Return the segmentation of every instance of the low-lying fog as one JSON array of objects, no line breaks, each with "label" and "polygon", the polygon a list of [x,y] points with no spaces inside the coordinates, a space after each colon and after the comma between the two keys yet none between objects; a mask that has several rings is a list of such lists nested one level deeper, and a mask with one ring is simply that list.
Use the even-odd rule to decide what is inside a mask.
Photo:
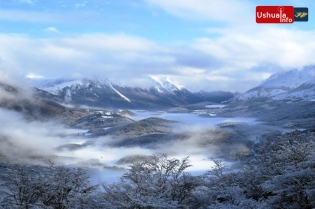
[{"label": "low-lying fog", "polygon": [[170,113],[163,111],[159,111],[155,112],[142,110],[138,110],[134,111],[135,115],[131,116],[131,118],[136,121],[141,120],[150,117],[156,117],[168,120],[172,120],[181,122],[187,125],[192,125],[209,127],[210,126],[212,127],[217,124],[229,122],[244,122],[250,124],[248,125],[253,125],[259,123],[255,118],[233,118],[211,117],[207,117],[201,116],[199,115],[205,112],[202,110],[197,110],[193,111],[197,114],[187,113]]},{"label": "low-lying fog", "polygon": [[[220,148],[219,139],[226,137],[227,132],[219,131],[215,125],[230,122],[245,123],[249,134],[245,135],[250,138],[254,138],[258,135],[265,131],[267,132],[277,127],[268,127],[261,124],[254,118],[234,118],[206,117],[190,113],[173,113],[141,111],[134,111],[134,115],[130,117],[135,121],[151,117],[158,117],[164,119],[182,122],[173,126],[173,133],[184,133],[189,136],[182,140],[164,142],[155,148],[141,147],[113,147],[108,145],[115,139],[109,136],[103,136],[96,138],[91,138],[87,132],[88,130],[69,129],[59,123],[59,121],[41,122],[26,122],[19,113],[0,108],[0,138],[2,145],[0,148],[0,156],[3,155],[16,162],[24,163],[39,164],[44,165],[46,160],[51,159],[57,163],[62,164],[76,166],[86,166],[90,168],[93,181],[105,181],[112,182],[124,172],[122,168],[126,168],[127,164],[116,162],[125,157],[132,156],[146,156],[157,153],[168,153],[170,157],[181,158],[189,156],[192,166],[187,171],[197,174],[210,169],[213,165],[211,158],[218,158],[218,153],[224,153],[224,149]],[[64,144],[85,145],[75,149],[56,149]],[[246,151],[246,146],[239,143],[232,148]]]}]

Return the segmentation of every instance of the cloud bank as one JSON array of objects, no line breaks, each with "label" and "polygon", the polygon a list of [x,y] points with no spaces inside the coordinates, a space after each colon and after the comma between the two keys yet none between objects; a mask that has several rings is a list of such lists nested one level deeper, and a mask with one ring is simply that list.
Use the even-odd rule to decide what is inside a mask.
[{"label": "cloud bank", "polygon": [[[76,78],[88,77],[107,78],[119,84],[134,86],[148,86],[147,75],[167,76],[185,86],[192,89],[217,90],[228,90],[245,91],[261,82],[273,73],[293,68],[302,68],[303,66],[315,64],[313,57],[315,56],[315,31],[302,31],[271,26],[256,26],[239,30],[239,27],[222,30],[219,37],[202,37],[185,44],[175,45],[159,44],[144,38],[122,34],[87,34],[54,38],[37,39],[26,36],[0,34],[0,65],[1,71],[9,71],[17,75],[24,76],[28,74],[32,74],[49,78],[57,78],[61,77]],[[309,41],[305,45],[305,40]],[[239,85],[240,81],[244,85]]]},{"label": "cloud bank", "polygon": [[[60,9],[60,5],[36,2],[39,7],[49,6],[48,11],[36,10],[20,10],[15,7],[0,10],[0,20],[16,23],[23,23],[38,27],[45,34],[43,38],[21,34],[0,34],[0,71],[6,70],[22,77],[31,74],[48,78],[58,78],[62,77],[73,78],[106,78],[120,85],[146,87],[151,84],[148,80],[148,75],[161,76],[166,76],[193,91],[205,90],[207,91],[226,90],[243,92],[257,85],[274,73],[295,68],[301,68],[308,65],[314,65],[315,45],[315,31],[309,28],[305,28],[297,23],[292,25],[278,25],[256,24],[254,18],[255,3],[247,1],[229,0],[220,1],[200,0],[176,0],[172,1],[160,0],[146,0],[137,2],[129,3],[127,8],[117,3],[109,7],[113,9],[106,20],[102,11],[94,8],[108,7],[107,3],[93,1],[70,2],[73,9],[75,2],[86,6],[66,12]],[[178,24],[182,19],[184,27],[191,27],[195,30],[204,31],[195,34],[194,38],[182,40],[185,34],[178,34],[176,38],[170,34],[171,41],[177,38],[177,42],[159,42],[156,38],[161,33],[168,32],[169,27],[177,27],[177,25],[168,25],[168,19]],[[152,17],[146,16],[128,15],[118,18],[116,14],[119,8],[134,11],[148,12],[157,18],[162,18],[158,29],[146,32],[147,36],[137,30],[146,27],[139,18],[148,17],[151,22]],[[84,24],[102,27],[107,24],[114,25],[122,25],[123,31],[118,27],[113,27],[111,33],[99,28],[99,32],[85,32]],[[304,6],[315,5],[309,1],[304,1]],[[131,19],[127,26],[124,18]]]}]

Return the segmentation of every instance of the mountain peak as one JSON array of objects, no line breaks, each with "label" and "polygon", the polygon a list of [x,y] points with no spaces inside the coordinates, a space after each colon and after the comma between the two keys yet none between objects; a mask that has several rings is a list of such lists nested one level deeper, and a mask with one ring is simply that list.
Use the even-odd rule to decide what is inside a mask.
[{"label": "mountain peak", "polygon": [[310,68],[306,68],[302,70],[296,70],[296,69],[284,72],[277,73],[270,76],[267,80],[263,82],[260,86],[265,87],[285,87],[291,89],[292,89],[296,88],[309,80],[312,76],[312,70]]},{"label": "mountain peak", "polygon": [[167,77],[151,76],[149,76],[149,77],[154,84],[155,82],[155,86],[154,87],[160,92],[164,92],[173,93],[174,91],[178,91],[184,89],[184,87],[182,85],[178,84]]},{"label": "mountain peak", "polygon": [[237,99],[245,100],[247,99],[259,97],[269,97],[274,99],[295,98],[303,99],[308,100],[313,100],[315,97],[315,93],[309,88],[315,87],[314,79],[315,71],[315,66],[309,66],[299,70],[296,69],[284,72],[277,73],[272,75],[258,86],[238,96],[237,95]]}]

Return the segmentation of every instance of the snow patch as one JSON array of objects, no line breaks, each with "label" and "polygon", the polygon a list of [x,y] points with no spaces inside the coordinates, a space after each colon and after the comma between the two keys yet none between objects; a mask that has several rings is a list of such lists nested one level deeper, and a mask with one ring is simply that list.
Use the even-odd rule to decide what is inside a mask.
[{"label": "snow patch", "polygon": [[71,94],[71,93],[70,89],[67,89],[64,99],[65,102],[68,103],[72,101]]},{"label": "snow patch", "polygon": [[102,118],[113,118],[113,116],[102,116]]},{"label": "snow patch", "polygon": [[166,92],[173,93],[175,91],[182,90],[184,87],[179,84],[176,83],[170,79],[166,77],[153,76],[149,76],[150,79],[156,84],[155,89],[156,87],[157,91],[161,93]]},{"label": "snow patch", "polygon": [[82,85],[82,81],[80,80],[73,80],[69,81],[59,80],[53,81],[49,80],[48,82],[44,82],[40,84],[37,84],[39,85],[34,87],[37,87],[51,93],[55,95],[59,95],[57,94],[63,89],[67,87],[71,87],[75,86]]},{"label": "snow patch", "polygon": [[129,102],[131,102],[130,99],[129,99],[125,96],[122,94],[111,85],[109,86],[119,95],[125,100]]}]

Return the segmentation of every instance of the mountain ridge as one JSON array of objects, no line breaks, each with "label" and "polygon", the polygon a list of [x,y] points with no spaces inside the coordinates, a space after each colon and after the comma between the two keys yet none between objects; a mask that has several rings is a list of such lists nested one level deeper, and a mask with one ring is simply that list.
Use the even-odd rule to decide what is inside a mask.
[{"label": "mountain ridge", "polygon": [[168,78],[159,78],[152,76],[149,77],[153,85],[149,88],[120,86],[107,79],[76,79],[58,79],[54,80],[50,79],[29,79],[30,85],[50,93],[57,97],[67,104],[92,106],[108,108],[129,108],[133,109],[142,108],[157,109],[174,107],[191,104],[208,101],[218,103],[229,99],[235,96],[231,93],[223,92],[220,91],[206,94],[193,93],[175,82]]}]

